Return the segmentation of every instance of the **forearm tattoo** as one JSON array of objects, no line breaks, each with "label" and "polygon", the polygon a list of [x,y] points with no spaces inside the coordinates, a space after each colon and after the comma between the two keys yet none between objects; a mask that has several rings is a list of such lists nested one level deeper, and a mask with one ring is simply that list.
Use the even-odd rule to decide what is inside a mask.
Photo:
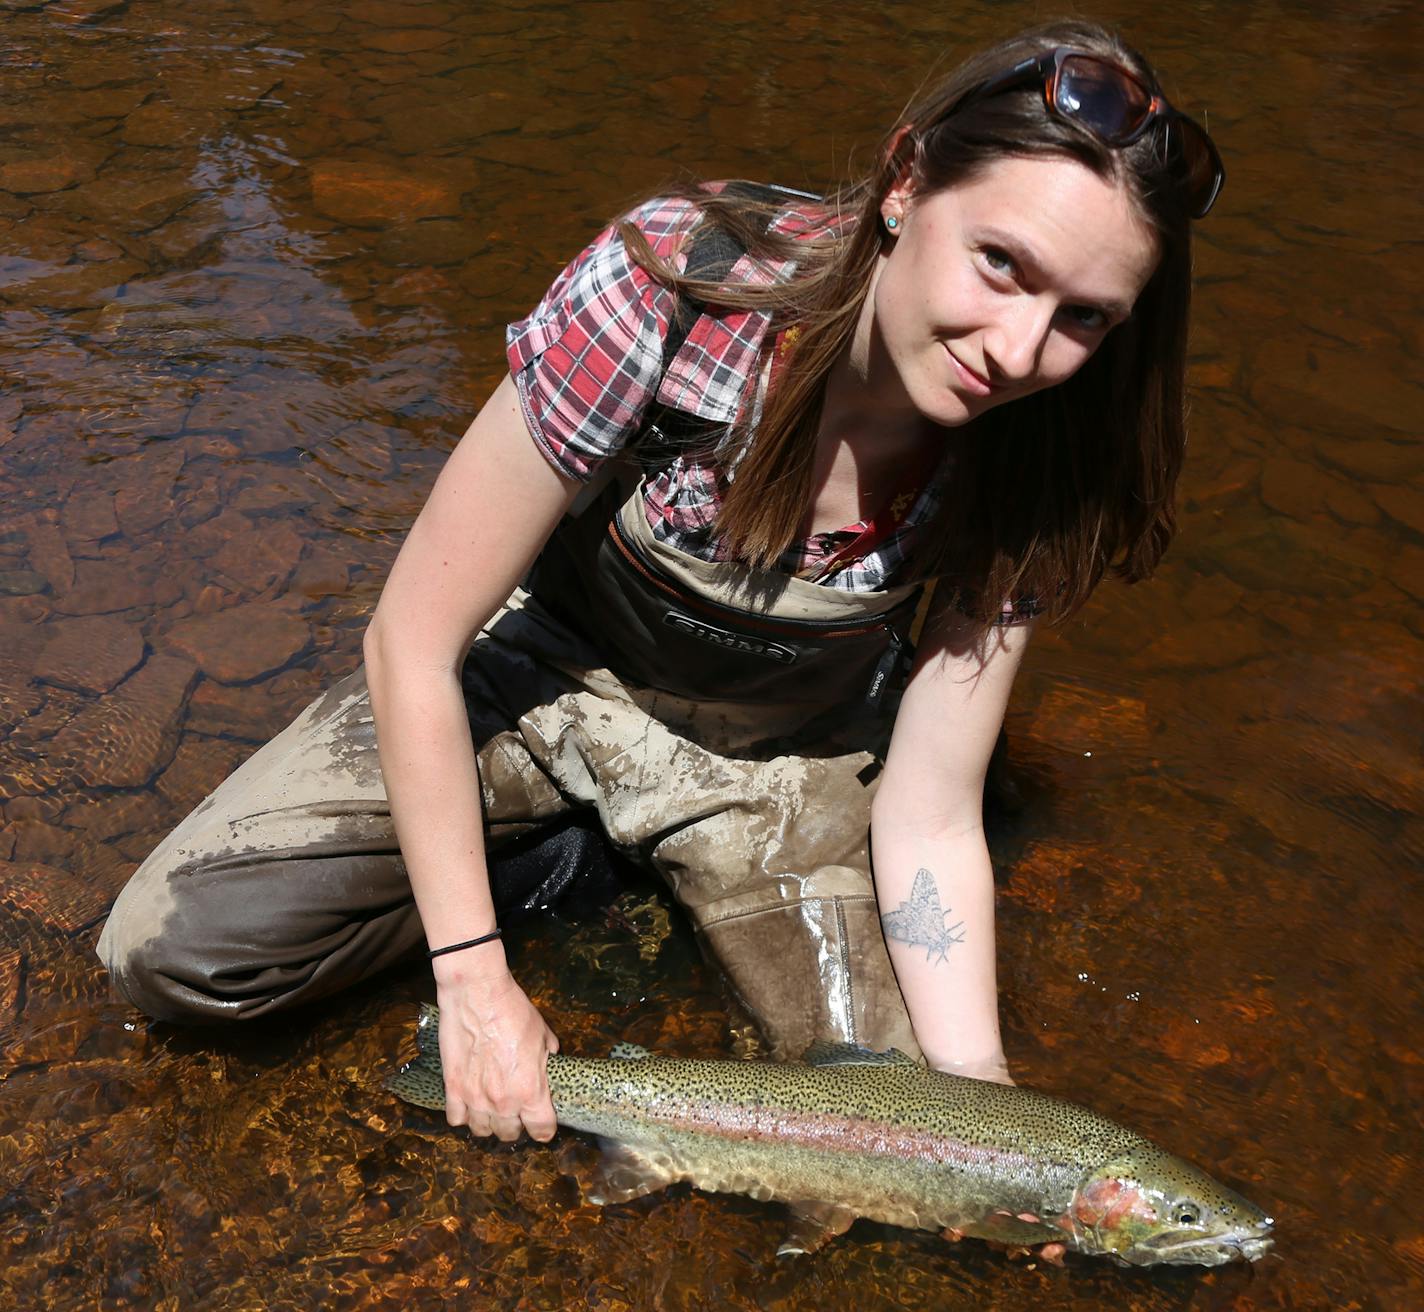
[{"label": "forearm tattoo", "polygon": [[952,946],[964,942],[963,920],[946,928],[945,921],[950,912],[942,907],[934,877],[928,869],[920,868],[916,875],[909,898],[896,909],[880,916],[886,939],[927,948],[927,961],[934,960],[934,964],[945,961]]}]

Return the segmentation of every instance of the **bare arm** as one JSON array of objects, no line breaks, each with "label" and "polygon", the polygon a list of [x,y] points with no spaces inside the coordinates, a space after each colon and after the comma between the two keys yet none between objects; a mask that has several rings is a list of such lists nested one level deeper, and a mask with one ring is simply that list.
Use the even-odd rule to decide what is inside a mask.
[{"label": "bare arm", "polygon": [[[483,935],[496,927],[484,855],[480,784],[458,677],[472,638],[514,590],[579,487],[545,462],[526,429],[513,380],[505,377],[453,452],[402,548],[364,638],[364,652],[383,775],[400,844],[429,944],[435,948]],[[544,1072],[545,1053],[557,1050],[557,1040],[510,976],[499,941],[436,959],[434,964],[442,1015],[441,1038],[450,1122],[512,1140],[523,1125],[535,1138],[550,1138],[555,1128]]]},{"label": "bare arm", "polygon": [[983,781],[1028,636],[1028,625],[993,629],[985,640],[974,640],[967,627],[951,618],[922,640],[920,655],[900,708],[884,772],[872,812],[872,845],[877,895],[890,954],[918,1040],[932,1066],[982,1078],[1008,1081],[999,1033],[995,966],[994,887],[982,822]]}]

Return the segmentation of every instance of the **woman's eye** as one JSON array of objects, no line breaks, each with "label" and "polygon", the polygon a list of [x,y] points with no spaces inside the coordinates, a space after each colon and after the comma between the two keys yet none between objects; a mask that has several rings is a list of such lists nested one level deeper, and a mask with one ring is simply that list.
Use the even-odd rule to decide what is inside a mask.
[{"label": "woman's eye", "polygon": [[981,248],[981,257],[988,268],[995,273],[1012,277],[1016,271],[1016,267],[1011,256],[1001,249],[992,247]]},{"label": "woman's eye", "polygon": [[1107,325],[1107,317],[1103,311],[1094,307],[1085,305],[1067,306],[1067,311],[1075,326],[1087,330],[1094,331],[1104,329]]}]

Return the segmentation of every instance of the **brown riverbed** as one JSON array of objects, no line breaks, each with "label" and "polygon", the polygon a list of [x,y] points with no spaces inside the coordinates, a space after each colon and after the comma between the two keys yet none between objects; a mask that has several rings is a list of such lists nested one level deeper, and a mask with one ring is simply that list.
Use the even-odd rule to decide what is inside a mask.
[{"label": "brown riverbed", "polygon": [[[320,688],[355,665],[365,616],[445,453],[503,370],[502,332],[609,215],[681,171],[817,186],[865,148],[935,57],[1050,13],[1036,5],[467,4],[385,0],[0,0],[0,1305],[19,1308],[304,1309],[314,1308],[1408,1308],[1424,1306],[1424,1211],[1418,1200],[1424,770],[1419,756],[1424,527],[1420,309],[1420,25],[1408,3],[1097,5],[1160,61],[1178,102],[1209,119],[1230,170],[1224,201],[1200,230],[1192,441],[1178,540],[1154,583],[1104,589],[1083,617],[1036,641],[1008,720],[1021,806],[996,824],[1005,1041],[1019,1081],[1094,1105],[1210,1167],[1279,1217],[1277,1255],[1248,1270],[1128,1272],[1071,1257],[1065,1270],[867,1223],[814,1259],[777,1265],[777,1209],[681,1190],[603,1212],[580,1204],[556,1148],[475,1145],[381,1091],[428,986],[419,966],[330,1006],[232,1039],[155,1027],[112,999],[91,950],[109,900],[164,831]],[[654,893],[638,887],[611,913],[520,930],[514,958],[569,1051],[598,1052],[620,1037],[672,1052],[718,1053],[730,1040],[720,989]]]}]

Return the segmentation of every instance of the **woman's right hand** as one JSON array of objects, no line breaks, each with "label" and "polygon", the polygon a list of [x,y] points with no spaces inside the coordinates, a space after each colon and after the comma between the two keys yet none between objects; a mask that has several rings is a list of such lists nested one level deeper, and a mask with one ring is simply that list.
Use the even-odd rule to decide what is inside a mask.
[{"label": "woman's right hand", "polygon": [[[422,924],[432,945],[464,941],[493,927],[496,919],[484,861],[482,790],[460,672],[472,640],[510,595],[582,485],[554,468],[530,436],[515,382],[506,376],[452,453],[400,551],[365,636],[366,673],[384,786]],[[524,1127],[534,1139],[549,1139],[555,1128],[544,1060],[559,1044],[508,972],[502,948],[494,943],[439,957],[433,962],[441,1012],[440,1039],[450,1122],[512,1141]]]},{"label": "woman's right hand", "polygon": [[503,953],[496,949],[497,962],[477,964],[454,960],[463,953],[434,961],[440,1015],[440,1047],[445,1083],[447,1119],[451,1125],[467,1125],[474,1135],[494,1135],[502,1141],[513,1142],[524,1129],[533,1140],[548,1141],[555,1133],[556,1121],[547,1078],[547,1055],[558,1051],[559,1041],[503,963]]}]

